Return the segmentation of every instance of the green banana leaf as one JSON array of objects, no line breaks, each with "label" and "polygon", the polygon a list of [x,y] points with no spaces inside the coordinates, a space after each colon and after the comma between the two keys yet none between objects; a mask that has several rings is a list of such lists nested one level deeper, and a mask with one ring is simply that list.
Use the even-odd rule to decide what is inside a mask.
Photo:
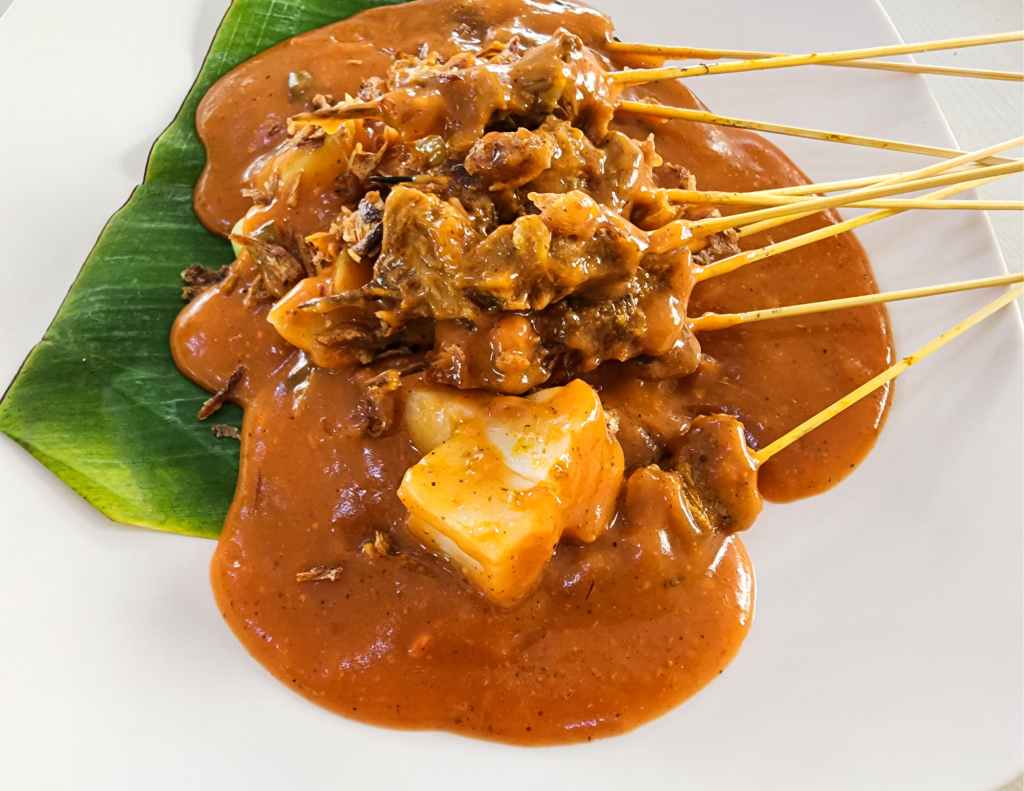
[{"label": "green banana leaf", "polygon": [[118,522],[191,535],[217,538],[232,496],[238,472],[239,443],[212,436],[211,423],[240,424],[241,409],[226,405],[212,421],[200,422],[195,417],[207,394],[176,371],[167,341],[173,320],[182,307],[180,272],[195,262],[216,268],[233,260],[230,244],[206,231],[192,214],[192,193],[206,158],[195,130],[195,109],[211,85],[230,69],[280,41],[374,7],[403,0],[234,0],[219,28],[200,73],[177,116],[152,149],[144,182],[108,223],[42,341],[31,352],[0,404],[0,431],[11,437],[104,514]]}]

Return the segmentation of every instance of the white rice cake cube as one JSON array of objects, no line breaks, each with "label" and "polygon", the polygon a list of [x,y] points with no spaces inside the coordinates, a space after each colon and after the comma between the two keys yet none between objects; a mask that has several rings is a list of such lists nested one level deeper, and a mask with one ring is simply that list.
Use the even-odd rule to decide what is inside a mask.
[{"label": "white rice cake cube", "polygon": [[409,529],[425,544],[446,557],[465,574],[466,578],[498,604],[511,604],[526,594],[538,579],[563,534],[575,540],[591,542],[611,523],[623,476],[622,450],[608,431],[599,397],[590,386],[577,379],[564,387],[547,389],[527,398],[501,397],[492,399],[484,414],[460,424],[449,438],[407,471],[398,494],[410,512]]}]

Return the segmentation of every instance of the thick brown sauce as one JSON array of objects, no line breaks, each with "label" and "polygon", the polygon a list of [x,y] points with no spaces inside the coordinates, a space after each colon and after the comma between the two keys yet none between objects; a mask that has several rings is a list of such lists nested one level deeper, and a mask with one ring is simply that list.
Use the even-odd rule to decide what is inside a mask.
[{"label": "thick brown sauce", "polygon": [[[404,431],[375,441],[358,437],[360,395],[345,371],[306,368],[266,321],[267,307],[251,310],[241,304],[251,272],[230,294],[211,289],[182,312],[171,336],[175,360],[186,375],[213,391],[242,363],[247,373],[234,395],[246,408],[238,489],[212,564],[213,589],[224,617],[248,650],[280,680],[315,702],[348,717],[391,727],[442,729],[519,744],[571,743],[627,731],[673,708],[723,672],[749,630],[753,607],[753,575],[746,553],[736,537],[707,542],[695,557],[665,526],[615,523],[597,543],[583,547],[561,545],[533,595],[511,609],[498,608],[428,555],[408,534],[395,492],[403,472],[419,459]],[[196,212],[211,230],[224,234],[251,205],[241,194],[242,173],[252,160],[280,142],[270,127],[307,107],[288,102],[286,83],[290,70],[310,70],[317,92],[343,96],[370,74],[383,75],[396,51],[413,52],[423,40],[444,55],[457,49],[450,35],[487,40],[507,38],[513,29],[548,33],[565,26],[598,51],[612,33],[609,20],[585,7],[509,0],[431,0],[376,10],[283,43],[237,68],[213,87],[199,110],[198,124],[210,161],[196,194]],[[701,335],[707,362],[691,377],[669,386],[597,376],[605,404],[634,405],[671,427],[678,416],[727,411],[743,421],[755,446],[762,446],[886,367],[893,353],[886,311],[880,307],[775,321]],[[847,296],[878,290],[858,241],[847,234],[701,284],[689,312],[742,310]],[[616,127],[638,138],[653,130],[664,160],[687,166],[704,189],[747,190],[807,182],[803,174],[774,147],[755,134],[694,124],[627,119]],[[873,446],[891,396],[887,390],[866,399],[766,464],[758,475],[761,492],[771,500],[787,501],[824,491],[848,475]],[[297,223],[309,234],[329,223],[339,207],[328,192],[320,203]],[[390,534],[402,556],[372,560],[359,551],[378,529]],[[662,84],[639,91],[678,106],[700,106],[684,87]],[[296,583],[295,573],[324,564],[341,564],[345,572],[335,581]],[[835,220],[820,215],[771,231],[778,240]],[[744,246],[760,246],[767,239],[751,237]]]}]

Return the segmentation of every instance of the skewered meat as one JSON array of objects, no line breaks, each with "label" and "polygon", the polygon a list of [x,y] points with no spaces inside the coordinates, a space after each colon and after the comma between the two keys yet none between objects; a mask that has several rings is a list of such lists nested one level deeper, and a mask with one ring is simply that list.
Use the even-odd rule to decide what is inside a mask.
[{"label": "skewered meat", "polygon": [[[609,361],[635,360],[633,373],[651,380],[689,375],[699,363],[700,348],[685,322],[686,306],[694,281],[691,251],[700,249],[683,220],[693,207],[672,204],[655,184],[654,171],[662,165],[651,139],[641,142],[606,128],[615,92],[578,39],[561,30],[545,42],[525,49],[518,39],[444,59],[426,50],[396,59],[385,84],[378,80],[362,98],[331,105],[323,99],[317,111],[292,118],[296,133],[283,156],[281,177],[265,176],[269,185],[297,182],[294,140],[314,126],[327,132],[322,150],[338,150],[337,135],[351,153],[343,177],[351,187],[354,157],[360,156],[359,182],[378,184],[379,190],[366,192],[354,210],[344,206],[328,232],[312,234],[312,268],[335,267],[327,288],[295,290],[312,297],[299,304],[289,294],[287,311],[275,310],[271,318],[280,331],[320,363],[340,365],[369,360],[387,348],[432,341],[430,378],[439,383],[519,395],[545,383],[564,383]],[[370,119],[357,104],[379,99],[383,120]],[[732,246],[725,238],[710,240],[715,254]],[[295,306],[323,315],[319,319],[300,319]]]},{"label": "skewered meat", "polygon": [[634,524],[656,523],[672,525],[679,536],[693,544],[714,532],[733,533],[749,529],[762,510],[762,501],[757,485],[757,464],[750,454],[741,423],[727,414],[695,417],[677,451],[663,470],[658,464],[644,467],[631,474],[627,484],[626,506],[628,519]]},{"label": "skewered meat", "polygon": [[618,89],[584,47],[580,38],[560,29],[545,43],[529,49],[514,63],[508,56],[491,62],[463,51],[444,63],[435,52],[422,59],[408,58],[398,61],[389,74],[390,91],[381,96],[380,107],[385,123],[398,130],[406,142],[434,135],[444,139],[452,155],[465,154],[488,129],[499,123],[536,128],[548,115],[556,111],[598,141],[605,136]]}]

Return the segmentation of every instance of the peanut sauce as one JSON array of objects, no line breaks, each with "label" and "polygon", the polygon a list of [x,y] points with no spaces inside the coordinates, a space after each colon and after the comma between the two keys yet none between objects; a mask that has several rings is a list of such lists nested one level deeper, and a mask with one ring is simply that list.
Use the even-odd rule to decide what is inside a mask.
[{"label": "peanut sauce", "polygon": [[[238,487],[210,569],[215,598],[228,624],[253,656],[282,682],[328,710],[365,722],[394,728],[436,729],[521,745],[565,744],[623,733],[666,713],[724,672],[750,628],[754,602],[753,569],[738,537],[721,534],[693,548],[666,523],[629,524],[622,513],[593,545],[560,544],[533,593],[510,609],[494,605],[420,546],[405,527],[406,511],[395,494],[403,473],[420,458],[403,428],[376,438],[363,436],[362,392],[349,369],[316,368],[284,341],[266,320],[270,305],[244,305],[256,270],[241,268],[233,288],[210,288],[181,312],[170,339],[175,360],[186,376],[215,392],[241,364],[245,374],[229,396],[245,408]],[[378,8],[286,41],[236,68],[209,90],[196,119],[209,159],[195,194],[195,212],[208,229],[224,236],[252,204],[242,193],[246,168],[280,142],[286,119],[311,107],[289,98],[289,73],[307,71],[317,94],[355,94],[364,77],[385,74],[396,52],[415,52],[423,42],[443,55],[515,34],[548,35],[565,27],[616,69],[626,65],[603,49],[614,32],[610,20],[583,5],[512,0],[422,0],[395,8]],[[619,364],[604,364],[587,376],[607,408],[643,414],[668,440],[696,414],[727,413],[743,421],[751,447],[762,447],[885,368],[894,355],[886,310],[881,306],[772,321],[698,334],[704,360],[694,375],[656,383],[625,375]],[[698,284],[688,314],[738,311],[851,296],[878,291],[867,258],[855,237],[847,233]],[[622,116],[611,126],[641,141],[653,132],[660,157],[688,168],[705,190],[757,190],[807,183],[806,177],[778,149],[754,133],[693,123]],[[822,492],[845,478],[870,451],[884,420],[892,392],[886,388],[859,403],[763,465],[757,482],[765,498],[782,503]],[[323,230],[339,211],[342,198],[320,184],[291,217],[302,234]],[[663,83],[627,90],[628,98],[651,97],[669,106],[704,107],[679,83]],[[820,214],[771,230],[775,242],[837,221],[833,214]],[[295,574],[323,566],[338,567],[333,579],[297,583]],[[629,469],[648,462],[621,436]],[[392,544],[387,553],[366,550],[380,531]],[[769,243],[764,233],[743,240],[744,250]]]}]

